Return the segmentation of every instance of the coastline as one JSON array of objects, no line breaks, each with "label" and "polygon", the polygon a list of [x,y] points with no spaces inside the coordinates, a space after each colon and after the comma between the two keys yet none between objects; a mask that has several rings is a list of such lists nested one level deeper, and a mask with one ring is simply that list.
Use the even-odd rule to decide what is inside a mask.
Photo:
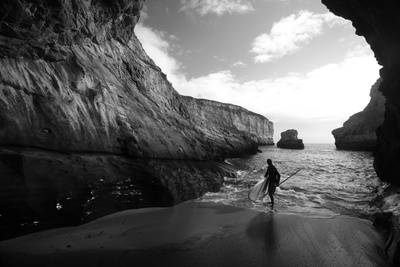
[{"label": "coastline", "polygon": [[97,266],[101,265],[112,266],[153,266],[161,263],[165,266],[317,266],[390,266],[384,255],[385,236],[373,227],[371,221],[345,216],[339,216],[331,218],[316,218],[297,215],[287,215],[276,213],[267,213],[220,204],[189,201],[173,207],[163,208],[148,208],[118,212],[80,226],[48,230],[0,242],[0,260],[1,266],[47,265],[52,266]]}]

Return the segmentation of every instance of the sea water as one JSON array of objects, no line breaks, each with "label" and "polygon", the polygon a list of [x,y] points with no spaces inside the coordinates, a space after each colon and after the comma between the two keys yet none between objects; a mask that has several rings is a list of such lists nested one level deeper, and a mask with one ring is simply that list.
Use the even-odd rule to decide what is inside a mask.
[{"label": "sea water", "polygon": [[370,207],[370,201],[376,194],[379,187],[384,186],[377,176],[373,168],[373,156],[371,152],[349,151],[337,150],[334,144],[305,144],[304,150],[281,149],[274,146],[268,146],[260,147],[261,153],[243,158],[228,159],[227,162],[239,168],[236,178],[224,178],[225,182],[218,193],[207,193],[195,201],[208,201],[222,203],[238,207],[244,207],[260,211],[271,212],[268,195],[262,201],[255,203],[248,199],[248,192],[257,182],[263,178],[267,168],[267,159],[270,158],[281,175],[281,182],[300,169],[300,171],[277,188],[275,195],[275,211],[281,213],[328,217],[335,216],[340,214],[364,218],[368,218],[374,211],[374,207]]}]

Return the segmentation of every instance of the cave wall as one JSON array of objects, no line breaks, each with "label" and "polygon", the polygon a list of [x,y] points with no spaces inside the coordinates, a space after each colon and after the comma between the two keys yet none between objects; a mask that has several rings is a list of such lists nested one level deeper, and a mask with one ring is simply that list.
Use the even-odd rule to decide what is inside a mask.
[{"label": "cave wall", "polygon": [[[210,135],[209,131],[198,125],[200,113],[214,112],[213,108],[188,101],[177,93],[162,72],[146,54],[133,32],[143,1],[21,1],[5,1],[0,11],[3,18],[0,29],[0,110],[0,145],[32,146],[57,151],[85,151],[120,154],[142,158],[164,158],[201,160],[227,156],[231,153],[244,152],[233,148],[224,141],[220,143],[220,136]],[[257,143],[269,143],[273,132],[273,125],[266,118],[232,105],[219,103],[213,107],[240,110],[235,118],[228,114],[225,121],[208,121],[206,127],[225,128],[245,134],[251,134],[253,138],[240,137],[244,150],[256,151]],[[209,141],[215,142],[211,147]]]},{"label": "cave wall", "polygon": [[[400,75],[400,25],[399,6],[397,1],[393,0],[384,0],[380,1],[366,0],[322,0],[322,2],[334,13],[347,19],[351,20],[356,30],[356,34],[363,36],[370,45],[378,62],[382,66],[380,73],[382,80],[379,88],[386,100],[383,125],[379,126],[376,132],[377,138],[377,145],[374,151],[374,167],[380,179],[391,183],[393,187],[400,187]],[[400,266],[400,216],[397,212],[391,211],[388,223],[389,237],[385,247],[385,252],[389,259],[390,263],[394,266]]]},{"label": "cave wall", "polygon": [[[200,105],[190,103],[176,92],[159,67],[148,57],[134,33],[134,28],[139,18],[144,0],[3,0],[0,7],[0,219],[3,233],[8,231],[3,225],[24,224],[47,217],[58,218],[61,211],[71,217],[82,218],[82,214],[90,214],[91,218],[127,208],[170,205],[198,197],[206,192],[219,190],[225,176],[235,177],[235,170],[223,163],[224,158],[257,152],[257,146],[265,137],[273,134],[272,124],[265,118],[231,105],[218,104],[217,109],[240,110],[239,115],[228,121],[205,121],[198,115],[216,111],[208,106],[202,111]],[[254,128],[247,115],[256,120],[260,125]],[[125,195],[117,192],[117,188],[130,188]],[[92,199],[103,194],[102,201]],[[219,129],[215,133],[209,129]]]},{"label": "cave wall", "polygon": [[84,151],[113,153],[142,158],[190,158],[203,159],[210,156],[209,148],[202,141],[202,134],[196,130],[191,139],[181,132],[193,132],[193,126],[183,117],[178,108],[180,104],[179,94],[174,90],[161,71],[145,53],[133,32],[135,23],[138,19],[142,1],[32,1],[10,1],[2,7],[1,16],[5,18],[0,29],[2,47],[0,56],[1,114],[0,144],[7,145],[34,146],[51,150],[64,151]]},{"label": "cave wall", "polygon": [[400,37],[399,33],[400,25],[400,16],[397,15],[399,10],[397,1],[391,0],[374,1],[370,0],[366,1],[362,0],[322,0],[322,3],[326,5],[330,11],[337,15],[345,18],[351,20],[357,35],[364,36],[373,51],[378,62],[382,67],[380,71],[382,82],[379,89],[386,99],[384,118],[384,123],[377,129],[377,147],[374,151],[374,167],[380,179],[391,183],[400,186],[400,144],[400,77],[399,73],[400,67]]}]

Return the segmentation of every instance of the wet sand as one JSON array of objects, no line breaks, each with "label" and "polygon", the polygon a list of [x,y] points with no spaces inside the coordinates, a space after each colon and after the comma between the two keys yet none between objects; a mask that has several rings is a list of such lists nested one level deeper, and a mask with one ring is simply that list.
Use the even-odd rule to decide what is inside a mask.
[{"label": "wet sand", "polygon": [[274,213],[265,213],[213,203],[187,202],[171,208],[152,208],[136,210],[129,210],[113,214],[81,226],[50,230],[0,242],[0,266],[7,266],[221,266],[388,266],[383,250],[384,246],[384,236],[375,230],[369,221],[343,216],[331,218],[320,218]]}]

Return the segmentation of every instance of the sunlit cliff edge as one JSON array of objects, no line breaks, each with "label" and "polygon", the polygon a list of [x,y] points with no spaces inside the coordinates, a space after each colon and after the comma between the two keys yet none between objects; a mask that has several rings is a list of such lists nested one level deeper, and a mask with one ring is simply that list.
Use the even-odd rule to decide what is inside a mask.
[{"label": "sunlit cliff edge", "polygon": [[[258,145],[273,144],[273,123],[264,117],[233,105],[183,97],[176,92],[164,74],[146,54],[134,32],[144,0],[107,1],[103,0],[92,1],[4,0],[0,8],[0,139],[0,204],[1,220],[18,224],[60,218],[66,218],[50,224],[79,222],[79,218],[87,216],[92,219],[121,209],[154,206],[167,206],[198,197],[208,191],[217,191],[222,184],[224,176],[235,176],[235,170],[222,162],[224,158],[256,153]],[[126,188],[126,194],[122,196],[115,194],[117,189]],[[3,227],[2,232],[11,232]]]}]

